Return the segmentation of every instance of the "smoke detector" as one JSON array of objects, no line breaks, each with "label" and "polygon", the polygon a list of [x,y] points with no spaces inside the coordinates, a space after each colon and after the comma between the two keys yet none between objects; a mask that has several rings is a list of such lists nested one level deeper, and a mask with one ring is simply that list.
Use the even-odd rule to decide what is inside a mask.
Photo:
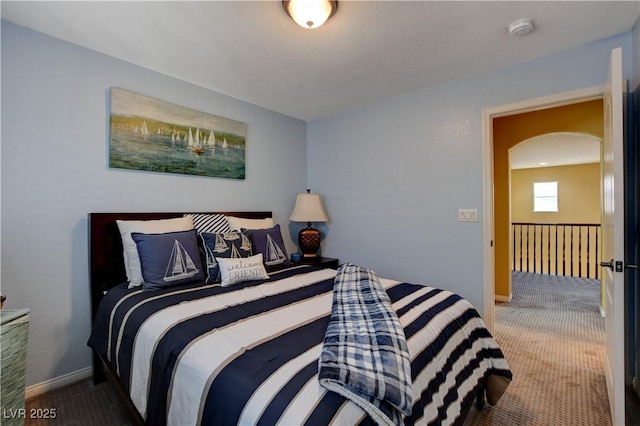
[{"label": "smoke detector", "polygon": [[508,27],[508,31],[509,35],[514,36],[522,36],[527,34],[534,30],[534,23],[533,19],[529,18],[523,18],[512,22]]}]

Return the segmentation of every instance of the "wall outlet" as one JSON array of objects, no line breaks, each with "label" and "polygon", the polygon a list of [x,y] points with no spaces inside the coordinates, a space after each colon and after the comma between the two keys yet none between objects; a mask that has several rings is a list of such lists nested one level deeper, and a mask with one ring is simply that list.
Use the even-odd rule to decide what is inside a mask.
[{"label": "wall outlet", "polygon": [[478,219],[477,214],[477,209],[459,209],[458,212],[458,221],[463,222],[477,222]]}]

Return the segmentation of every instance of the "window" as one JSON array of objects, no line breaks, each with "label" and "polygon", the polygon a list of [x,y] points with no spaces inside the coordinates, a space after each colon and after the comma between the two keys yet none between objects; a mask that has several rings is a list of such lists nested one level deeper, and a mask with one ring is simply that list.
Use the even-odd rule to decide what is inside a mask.
[{"label": "window", "polygon": [[558,212],[557,182],[534,182],[534,212]]}]

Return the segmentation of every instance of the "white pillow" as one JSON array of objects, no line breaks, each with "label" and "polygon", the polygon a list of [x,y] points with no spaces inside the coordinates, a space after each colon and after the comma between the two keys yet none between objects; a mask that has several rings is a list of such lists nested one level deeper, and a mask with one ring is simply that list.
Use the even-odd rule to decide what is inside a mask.
[{"label": "white pillow", "polygon": [[141,265],[136,244],[132,238],[130,233],[134,232],[147,234],[186,231],[194,228],[192,217],[179,217],[179,218],[156,220],[132,221],[116,220],[120,232],[123,246],[123,255],[125,267],[130,288],[142,285],[144,281],[142,274]]},{"label": "white pillow", "polygon": [[220,270],[221,280],[221,286],[225,287],[242,282],[269,278],[265,269],[263,262],[263,257],[260,253],[253,256],[245,258],[216,258]]},{"label": "white pillow", "polygon": [[248,229],[268,229],[274,227],[275,225],[273,218],[258,219],[254,219],[240,218],[231,216],[227,216],[227,220],[230,227],[232,231],[239,231],[243,228]]}]

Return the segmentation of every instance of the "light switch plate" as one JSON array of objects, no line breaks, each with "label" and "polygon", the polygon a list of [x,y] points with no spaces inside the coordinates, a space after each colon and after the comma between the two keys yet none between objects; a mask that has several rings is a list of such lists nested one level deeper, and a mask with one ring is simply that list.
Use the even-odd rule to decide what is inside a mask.
[{"label": "light switch plate", "polygon": [[477,222],[478,218],[477,217],[477,209],[459,209],[458,214],[458,221],[463,222]]}]

